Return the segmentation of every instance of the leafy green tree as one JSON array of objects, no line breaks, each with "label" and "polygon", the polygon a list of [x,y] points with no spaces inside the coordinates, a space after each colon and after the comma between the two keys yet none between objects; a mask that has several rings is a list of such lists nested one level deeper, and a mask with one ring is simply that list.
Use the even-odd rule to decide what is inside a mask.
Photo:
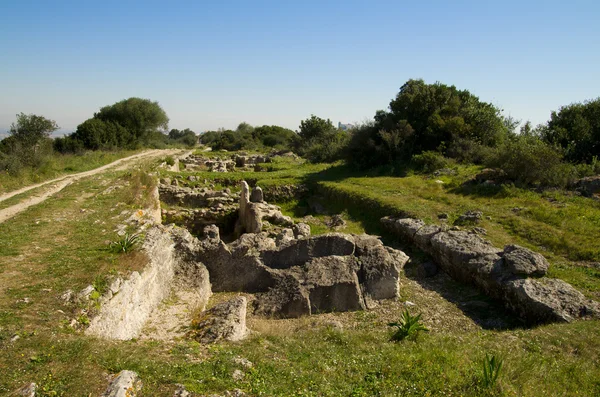
[{"label": "leafy green tree", "polygon": [[306,142],[312,140],[322,138],[329,134],[333,133],[336,130],[330,119],[326,120],[311,114],[311,117],[305,120],[302,120],[300,125],[299,134],[300,140]]},{"label": "leafy green tree", "polygon": [[566,106],[560,108],[558,112],[554,111],[551,114],[551,118],[547,124],[546,128],[542,128],[540,134],[543,140],[548,143],[561,147],[564,151],[565,157],[568,161],[576,163],[587,163],[592,162],[594,158],[600,158],[600,98],[582,103],[576,103]]},{"label": "leafy green tree", "polygon": [[290,149],[294,143],[297,136],[295,132],[286,128],[274,125],[269,126],[264,124],[263,126],[257,127],[252,131],[252,135],[255,140],[260,142],[264,147],[276,147]]},{"label": "leafy green tree", "polygon": [[443,155],[454,156],[467,161],[474,161],[478,152],[483,152],[482,147],[494,147],[506,139],[519,123],[515,119],[502,117],[500,110],[491,104],[483,102],[466,90],[459,90],[455,87],[439,83],[427,84],[422,80],[409,80],[403,85],[395,98],[390,102],[389,111],[380,110],[376,112],[373,122],[359,126],[351,132],[352,136],[346,153],[349,163],[365,168],[388,164],[406,164],[415,156],[427,151],[438,152]]},{"label": "leafy green tree", "polygon": [[408,122],[415,132],[414,153],[419,153],[426,150],[438,150],[441,144],[448,148],[456,139],[468,139],[487,146],[494,146],[503,141],[508,132],[507,127],[512,125],[510,121],[505,123],[500,110],[491,104],[483,102],[466,90],[459,90],[454,86],[449,86],[439,83],[427,84],[422,80],[410,80],[403,85],[395,99],[390,102],[391,119],[396,123],[402,120]]},{"label": "leafy green tree", "polygon": [[313,162],[330,162],[342,158],[343,152],[347,144],[349,136],[347,132],[336,129],[329,118],[326,120],[311,114],[311,117],[301,122],[295,147],[298,153],[304,156],[309,160]]},{"label": "leafy green tree", "polygon": [[169,132],[168,136],[171,141],[176,143],[180,143],[189,146],[194,146],[198,142],[198,138],[195,132],[187,128],[183,130],[173,129]]},{"label": "leafy green tree", "polygon": [[117,123],[126,129],[131,135],[134,141],[144,143],[152,138],[154,132],[161,130],[167,130],[169,119],[165,112],[157,102],[146,99],[133,97],[108,106],[102,107],[99,112],[94,115],[94,117],[103,121]]},{"label": "leafy green tree", "polygon": [[55,121],[37,115],[20,113],[16,115],[17,119],[16,122],[11,124],[9,132],[10,136],[4,140],[0,146],[2,151],[9,155],[16,157],[21,164],[26,165],[35,166],[51,151],[50,138],[51,133],[59,128]]},{"label": "leafy green tree", "polygon": [[72,134],[71,138],[80,141],[83,146],[87,149],[94,150],[104,149],[105,150],[128,146],[133,140],[133,136],[128,130],[118,123],[110,120],[105,121],[98,118],[90,118],[78,126],[76,131]]}]

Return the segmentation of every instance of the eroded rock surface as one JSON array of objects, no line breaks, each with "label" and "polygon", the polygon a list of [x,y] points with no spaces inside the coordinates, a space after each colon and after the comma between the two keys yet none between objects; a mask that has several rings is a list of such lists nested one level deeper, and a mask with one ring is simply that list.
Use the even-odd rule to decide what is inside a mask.
[{"label": "eroded rock surface", "polygon": [[142,387],[142,382],[136,372],[125,370],[117,374],[101,397],[135,397]]},{"label": "eroded rock surface", "polygon": [[229,301],[218,304],[206,311],[202,312],[196,320],[192,324],[193,331],[191,332],[193,337],[202,343],[214,343],[222,340],[233,341],[238,341],[244,339],[248,333],[246,326],[246,310],[247,302],[246,298],[242,296],[238,296]]},{"label": "eroded rock surface", "polygon": [[501,301],[527,322],[533,324],[537,323],[569,321],[578,318],[600,316],[600,305],[596,302],[587,299],[569,284],[562,281],[543,277],[548,269],[548,263],[543,256],[528,249],[514,245],[508,245],[502,250],[495,247],[488,241],[476,234],[460,231],[448,231],[437,226],[427,225],[421,220],[408,218],[400,219],[385,217],[381,222],[388,228],[402,238],[414,244],[433,257],[443,270],[457,280],[473,284],[486,294]]}]

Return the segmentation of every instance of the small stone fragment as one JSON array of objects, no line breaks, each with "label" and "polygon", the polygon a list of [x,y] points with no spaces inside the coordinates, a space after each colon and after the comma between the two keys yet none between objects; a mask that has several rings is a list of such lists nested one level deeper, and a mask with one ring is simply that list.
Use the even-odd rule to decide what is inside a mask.
[{"label": "small stone fragment", "polygon": [[124,370],[119,373],[112,381],[105,392],[101,397],[135,397],[142,387],[142,383],[137,373],[128,370]]},{"label": "small stone fragment", "polygon": [[244,379],[245,375],[241,370],[237,369],[233,371],[232,378],[236,381],[240,381]]}]

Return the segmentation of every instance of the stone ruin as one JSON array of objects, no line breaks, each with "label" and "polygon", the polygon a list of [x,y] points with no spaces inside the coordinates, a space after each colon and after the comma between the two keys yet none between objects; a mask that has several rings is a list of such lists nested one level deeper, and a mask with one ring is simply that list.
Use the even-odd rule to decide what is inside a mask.
[{"label": "stone ruin", "polygon": [[[185,257],[187,262],[201,264],[208,270],[213,291],[240,291],[257,294],[253,305],[257,313],[277,317],[297,317],[319,312],[358,310],[373,307],[377,300],[397,297],[399,293],[399,273],[409,258],[403,253],[385,246],[376,237],[364,235],[359,236],[337,233],[311,237],[309,225],[301,223],[295,224],[291,218],[283,215],[278,207],[264,202],[259,187],[250,192],[247,182],[242,181],[239,199],[239,214],[235,227],[235,234],[241,236],[228,244],[221,240],[219,228],[215,225],[205,225],[201,238],[194,237],[187,229],[175,230],[176,251]],[[263,231],[266,222],[271,226],[275,224],[275,230]]]},{"label": "stone ruin", "polygon": [[273,157],[280,154],[273,153],[268,155],[255,155],[235,154],[228,158],[211,158],[198,155],[190,155],[180,160],[180,163],[184,165],[186,170],[207,170],[211,172],[230,172],[236,169],[254,169],[259,164],[271,162]]},{"label": "stone ruin", "polygon": [[[400,275],[409,258],[401,251],[386,246],[375,236],[332,233],[311,237],[310,227],[282,214],[279,207],[266,203],[261,188],[251,189],[243,180],[238,194],[229,190],[215,191],[206,188],[194,189],[161,183],[158,190],[162,202],[179,209],[163,209],[163,223],[174,223],[182,227],[157,225],[149,230],[144,248],[152,262],[139,274],[135,272],[104,300],[99,314],[92,321],[86,332],[95,335],[119,339],[137,338],[145,323],[162,300],[179,288],[192,289],[198,307],[203,311],[212,292],[244,292],[248,298],[239,297],[202,312],[193,322],[189,335],[208,344],[222,340],[238,340],[246,336],[246,310],[261,315],[278,318],[292,318],[324,312],[363,310],[375,307],[379,300],[397,298],[400,291]],[[528,324],[572,321],[576,318],[600,317],[600,305],[586,298],[565,281],[544,277],[549,264],[541,255],[519,246],[510,245],[500,250],[476,234],[427,224],[418,219],[385,217],[381,221],[386,228],[431,256],[444,271],[459,281],[472,284],[484,293],[502,302]]]},{"label": "stone ruin", "polygon": [[497,248],[477,234],[458,230],[448,230],[443,226],[427,225],[420,219],[384,217],[380,220],[384,226],[403,239],[413,244],[432,257],[443,270],[456,280],[473,285],[487,295],[502,302],[528,324],[556,322],[569,322],[579,318],[600,318],[600,304],[586,298],[569,284],[561,280],[544,277],[550,265],[543,256],[526,248],[515,245],[508,245],[502,249]]},{"label": "stone ruin", "polygon": [[[194,319],[188,335],[204,343],[241,339],[248,334],[246,327],[247,298],[240,296],[202,312],[213,292],[243,292],[249,295],[248,308],[256,314],[278,318],[292,318],[324,312],[363,310],[376,306],[379,300],[398,297],[400,272],[409,258],[402,252],[386,246],[375,236],[334,233],[317,236],[310,236],[310,227],[282,214],[280,208],[265,202],[260,188],[256,187],[251,191],[246,182],[241,182],[239,195],[226,191],[217,192],[206,189],[193,189],[164,184],[159,185],[159,194],[162,201],[172,206],[183,206],[182,210],[163,210],[163,219],[181,221],[181,212],[190,216],[181,227],[156,225],[148,230],[144,248],[151,262],[141,273],[135,272],[126,280],[119,280],[118,287],[109,296],[101,297],[102,307],[85,332],[92,335],[124,340],[139,337],[146,322],[155,317],[156,308],[173,292],[182,289],[192,291],[194,305],[201,313]],[[222,239],[221,234],[228,234],[228,239]]]}]

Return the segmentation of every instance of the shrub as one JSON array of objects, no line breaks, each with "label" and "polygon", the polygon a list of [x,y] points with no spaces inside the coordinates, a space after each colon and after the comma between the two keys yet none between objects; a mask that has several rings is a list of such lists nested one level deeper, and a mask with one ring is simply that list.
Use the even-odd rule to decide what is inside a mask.
[{"label": "shrub", "polygon": [[563,162],[561,152],[536,137],[528,136],[518,136],[509,140],[497,148],[486,162],[486,166],[493,168],[500,168],[506,172],[508,178],[520,184],[544,187],[565,187],[577,177],[577,171],[574,166]]},{"label": "shrub", "polygon": [[172,166],[175,164],[175,160],[172,156],[169,156],[165,157],[164,161],[167,165]]},{"label": "shrub", "polygon": [[390,338],[394,341],[401,341],[407,338],[411,339],[417,337],[419,331],[423,331],[428,332],[428,329],[420,322],[421,314],[414,316],[411,315],[407,308],[401,315],[401,318],[399,322],[388,323],[388,326],[395,327],[397,328]]},{"label": "shrub", "polygon": [[451,164],[450,160],[444,157],[441,153],[433,151],[426,151],[422,153],[417,155],[413,155],[412,160],[413,164],[419,169],[427,173],[430,173],[443,168],[448,168]]},{"label": "shrub", "polygon": [[348,134],[343,131],[339,131],[335,130],[321,137],[311,139],[310,141],[303,144],[300,152],[305,158],[314,163],[334,162],[342,158],[349,138]]}]

